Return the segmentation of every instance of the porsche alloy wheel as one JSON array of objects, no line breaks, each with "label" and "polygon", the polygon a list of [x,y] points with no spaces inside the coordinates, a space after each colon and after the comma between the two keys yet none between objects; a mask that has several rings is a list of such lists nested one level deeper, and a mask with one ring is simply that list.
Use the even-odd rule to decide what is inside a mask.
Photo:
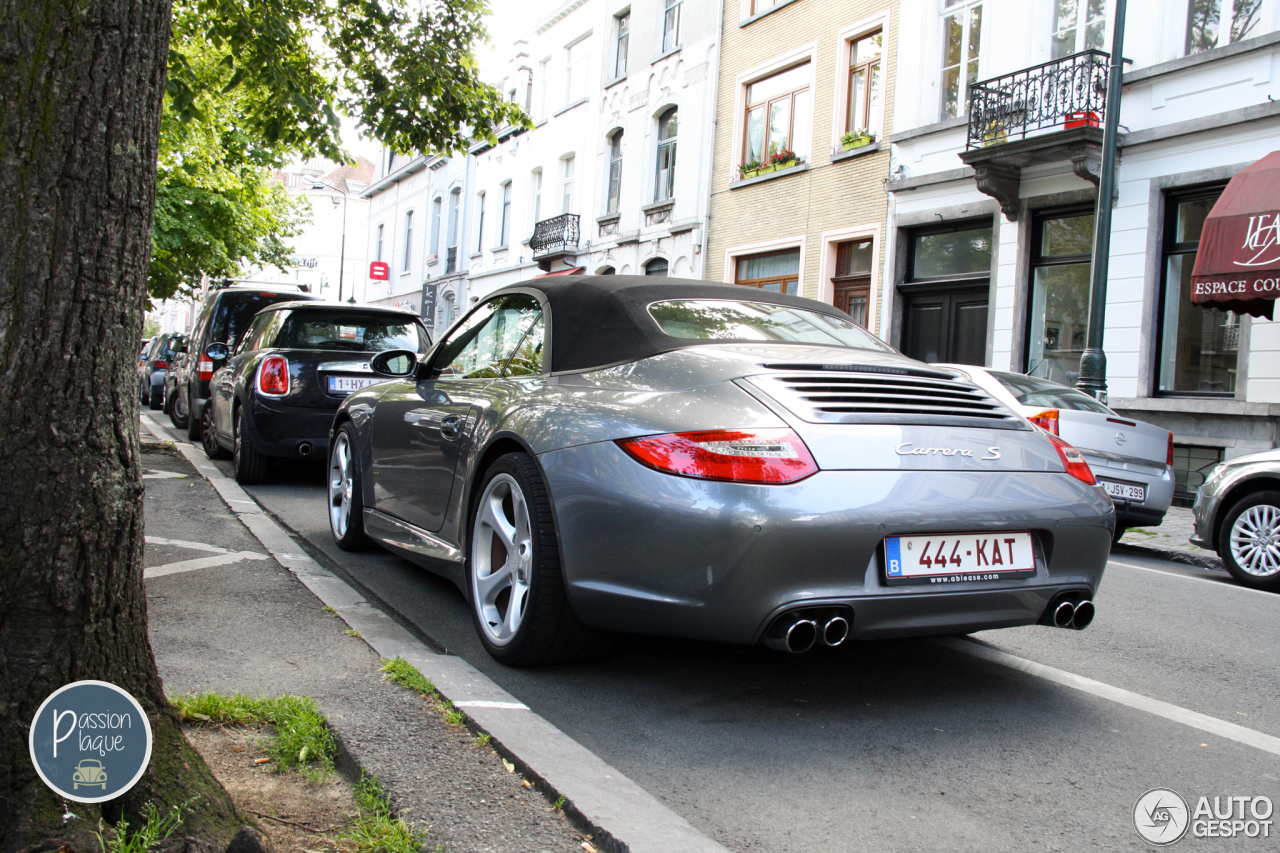
[{"label": "porsche alloy wheel", "polygon": [[472,509],[467,572],[473,615],[482,643],[499,662],[514,666],[586,660],[606,655],[612,646],[612,636],[583,625],[570,608],[560,567],[558,544],[549,496],[535,461],[525,453],[511,453],[499,458],[485,473]]},{"label": "porsche alloy wheel", "polygon": [[1226,516],[1219,539],[1220,554],[1228,571],[1242,584],[1257,589],[1280,591],[1280,492],[1262,491],[1247,496],[1235,504]]},{"label": "porsche alloy wheel", "polygon": [[348,422],[339,428],[334,440],[329,462],[328,481],[329,516],[332,534],[337,545],[344,550],[350,551],[363,550],[371,543],[364,531],[360,475],[353,451],[353,429]]}]

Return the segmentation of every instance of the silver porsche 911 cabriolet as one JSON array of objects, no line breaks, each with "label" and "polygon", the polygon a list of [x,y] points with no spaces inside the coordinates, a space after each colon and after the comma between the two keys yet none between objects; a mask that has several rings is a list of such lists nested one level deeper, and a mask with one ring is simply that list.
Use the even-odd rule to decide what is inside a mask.
[{"label": "silver porsche 911 cabriolet", "polygon": [[373,370],[394,379],[352,394],[337,413],[330,442],[329,516],[338,545],[351,550],[375,542],[453,580],[468,599],[480,637],[493,657],[512,666],[586,659],[607,652],[614,632],[657,634],[733,643],[763,643],[796,653],[847,639],[949,634],[1032,624],[1085,628],[1109,552],[1115,511],[1077,450],[1033,426],[970,383],[902,356],[828,304],[734,285],[612,276],[537,279],[492,293],[450,329],[421,361],[410,351],[387,351],[372,359]]}]

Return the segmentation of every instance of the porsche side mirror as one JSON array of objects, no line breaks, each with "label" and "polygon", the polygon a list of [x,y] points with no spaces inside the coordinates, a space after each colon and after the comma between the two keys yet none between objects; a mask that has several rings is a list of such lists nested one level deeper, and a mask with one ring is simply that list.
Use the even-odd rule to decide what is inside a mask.
[{"label": "porsche side mirror", "polygon": [[381,351],[371,359],[370,364],[372,371],[382,376],[393,378],[401,378],[410,376],[414,374],[418,363],[417,354],[409,350],[398,350]]},{"label": "porsche side mirror", "polygon": [[228,344],[218,342],[210,344],[206,349],[204,354],[214,361],[226,360],[230,354],[230,349]]}]

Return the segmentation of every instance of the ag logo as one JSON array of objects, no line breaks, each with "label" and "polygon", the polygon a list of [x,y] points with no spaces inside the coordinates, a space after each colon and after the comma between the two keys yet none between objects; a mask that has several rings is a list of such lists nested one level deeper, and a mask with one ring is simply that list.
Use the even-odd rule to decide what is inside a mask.
[{"label": "ag logo", "polygon": [[1190,813],[1185,800],[1177,793],[1169,789],[1157,788],[1149,791],[1140,797],[1135,805],[1133,814],[1135,827],[1144,840],[1158,846],[1166,846],[1171,845],[1182,839],[1188,830]]},{"label": "ag logo", "polygon": [[95,803],[113,799],[133,787],[145,771],[151,755],[152,735],[147,717],[140,705],[129,693],[110,683],[99,681],[79,681],[65,686],[51,694],[40,706],[30,727],[29,744],[33,764],[44,782],[60,796],[83,803]]}]

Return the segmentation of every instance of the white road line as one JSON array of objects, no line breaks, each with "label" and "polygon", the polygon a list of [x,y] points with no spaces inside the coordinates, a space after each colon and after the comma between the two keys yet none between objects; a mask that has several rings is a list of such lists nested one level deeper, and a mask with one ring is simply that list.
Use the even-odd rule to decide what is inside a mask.
[{"label": "white road line", "polygon": [[144,469],[145,473],[142,474],[141,479],[166,479],[175,478],[182,479],[187,478],[187,475],[174,472],[148,469]]},{"label": "white road line", "polygon": [[170,539],[149,535],[145,537],[145,544],[179,547],[190,550],[204,551],[209,553],[222,554],[233,553],[230,549],[203,543]]},{"label": "white road line", "polygon": [[268,559],[267,555],[246,551],[240,551],[176,562],[155,567],[144,569],[144,580],[179,573],[186,572],[239,562],[245,560],[264,560]]},{"label": "white road line", "polygon": [[1172,572],[1148,567],[1139,566],[1113,559],[1107,562],[1121,566],[1147,572],[1164,575],[1185,580],[1210,584],[1222,589],[1230,589],[1267,596],[1276,601],[1280,601],[1280,597],[1275,593],[1249,588],[1227,580],[1217,581],[1185,574]]},{"label": "white road line", "polygon": [[454,707],[461,708],[483,708],[513,710],[529,710],[528,706],[519,702],[510,702],[479,700],[474,700],[454,703]]},{"label": "white road line", "polygon": [[945,647],[1014,669],[1139,710],[1276,755],[1280,755],[1280,739],[1248,728],[1062,670],[1034,662],[972,641],[948,638],[934,640]]}]

